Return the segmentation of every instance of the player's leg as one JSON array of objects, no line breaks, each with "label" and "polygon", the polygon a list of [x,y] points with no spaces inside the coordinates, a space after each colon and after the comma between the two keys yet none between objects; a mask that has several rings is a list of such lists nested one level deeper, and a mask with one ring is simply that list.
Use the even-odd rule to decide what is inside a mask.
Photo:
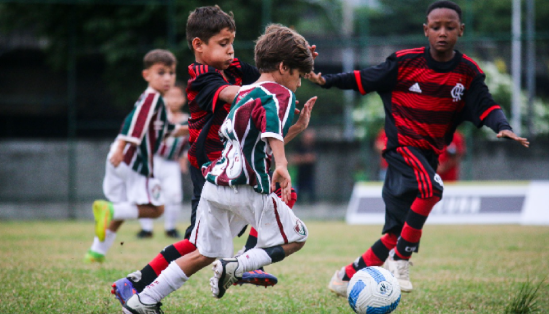
[{"label": "player's leg", "polygon": [[244,200],[252,200],[250,209],[244,206],[232,209],[258,230],[258,243],[256,247],[235,258],[224,258],[214,262],[214,276],[211,280],[212,293],[218,298],[222,297],[229,284],[237,282],[241,277],[245,273],[281,260],[302,248],[307,238],[308,233],[304,223],[296,217],[292,210],[278,197],[273,193],[269,195],[258,194],[250,186],[243,186],[238,188],[237,198]]},{"label": "player's leg", "polygon": [[[141,228],[141,230],[136,234],[137,238],[144,239],[153,237],[153,233],[154,221],[152,218],[140,218],[139,221]],[[166,212],[166,207],[165,210]]]},{"label": "player's leg", "polygon": [[164,228],[166,236],[177,239],[181,237],[176,227],[178,216],[183,198],[183,194],[180,165],[178,161],[164,160],[162,172],[163,172],[161,181],[162,183],[163,192],[165,199]]}]

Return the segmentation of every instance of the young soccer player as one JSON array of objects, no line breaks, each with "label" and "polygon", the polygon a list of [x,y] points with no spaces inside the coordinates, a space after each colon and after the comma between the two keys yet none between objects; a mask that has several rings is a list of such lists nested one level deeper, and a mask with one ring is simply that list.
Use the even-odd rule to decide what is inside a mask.
[{"label": "young soccer player", "polygon": [[[256,68],[235,58],[233,49],[236,27],[233,17],[216,6],[196,8],[189,16],[186,29],[189,48],[193,50],[196,62],[188,67],[190,77],[187,87],[187,95],[191,116],[189,120],[190,145],[188,156],[193,189],[191,223],[185,234],[185,239],[167,247],[142,269],[116,281],[111,291],[122,304],[135,292],[140,292],[148,285],[173,261],[197,249],[190,239],[191,233],[195,225],[198,205],[205,180],[200,168],[204,164],[217,159],[221,154],[223,147],[219,134],[219,129],[229,111],[236,94],[242,85],[247,85],[256,81],[260,75]],[[276,277],[261,270],[246,272],[238,284],[248,283],[270,287],[278,282]],[[310,107],[304,107],[297,122],[289,130],[286,141],[294,137],[307,127],[310,116]],[[257,240],[257,231],[252,229],[246,245],[248,249],[255,247]],[[291,207],[295,203],[296,195],[294,192],[287,204]],[[315,58],[315,46],[309,47]]]},{"label": "young soccer player", "polygon": [[325,88],[353,89],[363,94],[377,90],[383,101],[386,115],[385,129],[388,140],[383,154],[389,165],[382,194],[386,207],[385,225],[382,232],[383,236],[352,263],[335,272],[329,284],[329,289],[345,297],[348,283],[358,269],[368,266],[380,266],[384,264],[398,278],[402,292],[410,292],[413,288],[409,275],[410,258],[418,249],[423,227],[432,208],[441,199],[443,192],[443,182],[436,173],[438,156],[451,140],[457,125],[468,120],[478,127],[485,125],[494,130],[499,138],[509,138],[528,148],[529,141],[514,134],[499,105],[493,100],[484,81],[485,75],[476,63],[469,57],[453,49],[464,30],[460,7],[451,1],[436,1],[428,7],[423,31],[429,42],[429,47],[404,50],[392,54],[380,65],[352,72],[332,75],[310,74],[309,79]]},{"label": "young soccer player", "polygon": [[[169,137],[161,143],[157,153],[153,156],[154,166],[154,175],[160,182],[164,198],[164,227],[166,236],[172,238],[180,238],[179,232],[176,228],[176,224],[183,196],[181,173],[188,172],[188,167],[185,155],[188,145],[188,136],[182,137]],[[176,125],[180,124],[184,125],[188,125],[188,114],[181,111],[186,102],[186,85],[178,82],[163,96],[166,103],[168,119],[171,123]],[[153,234],[153,226],[154,220],[151,218],[143,218],[139,220],[141,229],[137,235],[138,238],[152,238]]]},{"label": "young soccer player", "polygon": [[164,212],[162,189],[159,181],[153,177],[153,156],[159,147],[161,142],[166,135],[180,136],[188,134],[188,127],[168,124],[165,105],[162,96],[174,85],[175,79],[176,60],[173,54],[167,50],[155,49],[145,55],[144,62],[143,78],[148,82],[148,87],[135,104],[134,108],[126,118],[122,126],[120,133],[112,145],[106,161],[106,171],[103,183],[103,190],[108,201],[100,200],[94,201],[93,210],[95,221],[95,235],[93,243],[85,256],[85,261],[92,262],[102,262],[106,253],[113,244],[117,231],[125,220],[130,219],[159,217]]},{"label": "young soccer player", "polygon": [[[195,273],[215,261],[213,267],[214,275],[210,280],[213,297],[222,298],[227,289],[246,272],[281,260],[302,248],[307,238],[307,229],[303,223],[284,202],[291,198],[291,179],[288,172],[284,148],[284,141],[294,117],[295,97],[293,93],[300,85],[301,76],[312,70],[313,57],[304,38],[288,28],[278,25],[271,25],[257,41],[255,55],[256,64],[261,73],[259,80],[252,85],[242,87],[229,114],[221,126],[220,133],[225,143],[221,156],[211,163],[205,164],[203,168],[206,180],[199,205],[196,227],[192,230],[191,239],[199,249],[172,262],[153,283],[142,292],[131,297],[124,306],[124,313],[160,313],[160,301],[181,286]],[[232,240],[247,223],[258,229],[258,245],[238,258],[225,258],[233,254]],[[273,192],[277,183],[282,187],[282,199]],[[269,174],[269,168],[274,156],[275,168],[272,178]],[[309,100],[305,106],[313,107],[316,97]]]}]

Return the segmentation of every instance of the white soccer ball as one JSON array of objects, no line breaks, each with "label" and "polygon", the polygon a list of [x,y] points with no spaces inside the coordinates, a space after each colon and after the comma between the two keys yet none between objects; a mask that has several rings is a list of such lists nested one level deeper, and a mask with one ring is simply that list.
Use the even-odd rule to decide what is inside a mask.
[{"label": "white soccer ball", "polygon": [[397,308],[401,297],[400,287],[397,279],[387,270],[381,267],[372,266],[364,268],[358,271],[350,280],[347,290],[348,300],[349,304],[354,311],[359,314],[383,314],[390,313]]}]

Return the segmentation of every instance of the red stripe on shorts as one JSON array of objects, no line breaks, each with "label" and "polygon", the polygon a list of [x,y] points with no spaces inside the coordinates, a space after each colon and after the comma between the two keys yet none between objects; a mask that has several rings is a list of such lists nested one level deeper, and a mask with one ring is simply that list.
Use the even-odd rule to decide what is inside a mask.
[{"label": "red stripe on shorts", "polygon": [[276,218],[277,223],[279,228],[280,233],[284,240],[284,244],[288,244],[288,241],[287,236],[286,236],[281,222],[280,219],[276,202],[274,198],[271,198],[274,206],[274,211]]}]

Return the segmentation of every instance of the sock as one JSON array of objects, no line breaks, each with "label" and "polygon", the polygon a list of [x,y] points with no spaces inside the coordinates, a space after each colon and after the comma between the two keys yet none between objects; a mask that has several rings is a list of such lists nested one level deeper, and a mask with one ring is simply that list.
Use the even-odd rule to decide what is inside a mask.
[{"label": "sock", "polygon": [[114,211],[113,216],[113,220],[118,220],[137,219],[138,217],[139,211],[137,205],[127,202],[122,202],[118,203],[112,203]]},{"label": "sock", "polygon": [[416,198],[412,204],[411,208],[408,212],[400,237],[399,237],[396,245],[394,259],[410,259],[413,252],[417,252],[419,243],[422,233],[422,229],[430,212],[434,206],[440,199],[438,196],[427,198]]},{"label": "sock", "polygon": [[374,266],[381,266],[387,258],[389,254],[389,251],[395,247],[397,242],[397,236],[390,233],[384,235],[377,241],[361,256],[357,258],[354,262],[350,264],[345,267],[345,272],[342,278],[346,281],[350,280],[355,273],[359,270],[365,267]]},{"label": "sock", "polygon": [[253,248],[257,245],[257,236],[258,234],[256,229],[252,227],[251,229],[245,245],[245,252],[248,251]]},{"label": "sock", "polygon": [[145,304],[155,304],[159,302],[169,294],[174,291],[178,289],[189,279],[176,262],[172,262],[161,274],[156,280],[145,288],[139,295],[141,302]]},{"label": "sock", "polygon": [[[295,203],[297,200],[297,193],[295,189],[293,188],[291,188],[291,197],[289,201],[286,203],[292,210]],[[277,188],[275,192],[278,197],[280,198],[281,196],[281,188]]]},{"label": "sock", "polygon": [[164,219],[164,225],[165,231],[167,231],[176,229],[176,225],[178,216],[179,208],[179,204],[165,204]]},{"label": "sock", "polygon": [[153,231],[154,222],[152,218],[140,218],[139,220],[141,227],[142,230],[150,232],[154,232]]},{"label": "sock", "polygon": [[134,288],[140,293],[145,287],[153,282],[161,273],[165,269],[175,260],[178,258],[196,250],[196,248],[188,239],[183,240],[168,246],[161,251],[154,259],[141,270],[142,277],[140,281],[134,283]]},{"label": "sock", "polygon": [[257,248],[253,248],[240,256],[237,259],[239,263],[239,267],[245,272],[252,271],[257,269],[263,266],[271,264],[273,262],[271,258],[264,249]]},{"label": "sock", "polygon": [[103,242],[99,241],[98,237],[96,235],[94,238],[93,245],[92,243],[91,250],[97,253],[105,255],[112,245],[116,237],[116,232],[112,232],[111,230],[107,229],[106,232],[105,240]]}]

